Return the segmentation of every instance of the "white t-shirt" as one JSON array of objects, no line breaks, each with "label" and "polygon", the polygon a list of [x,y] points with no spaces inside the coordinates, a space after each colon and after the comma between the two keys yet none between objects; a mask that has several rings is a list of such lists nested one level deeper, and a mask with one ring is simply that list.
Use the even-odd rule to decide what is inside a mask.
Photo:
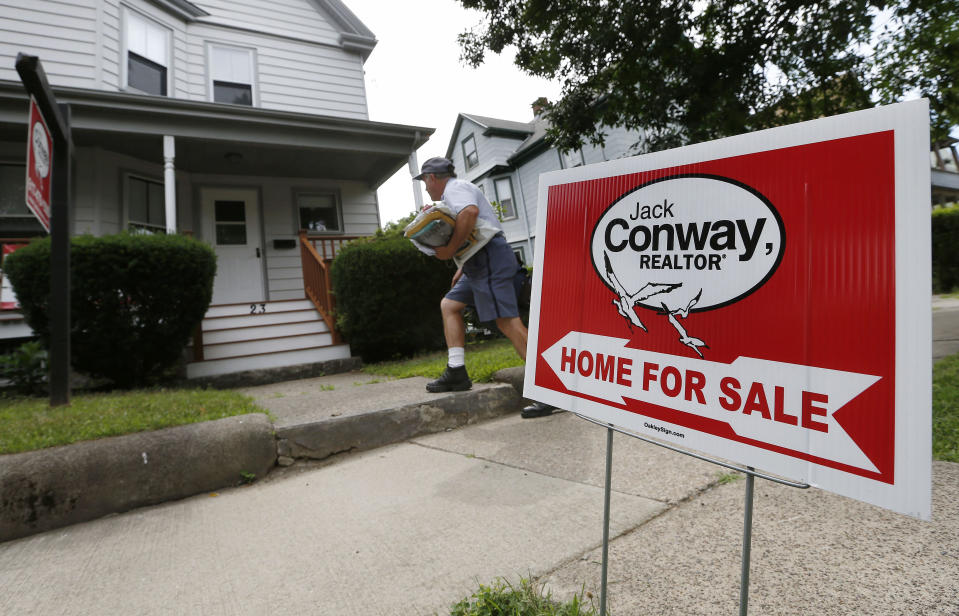
[{"label": "white t-shirt", "polygon": [[453,212],[458,215],[461,210],[470,205],[476,205],[479,210],[479,217],[485,220],[502,232],[502,227],[489,201],[479,188],[469,182],[456,178],[450,178],[446,185],[442,198],[443,203]]}]

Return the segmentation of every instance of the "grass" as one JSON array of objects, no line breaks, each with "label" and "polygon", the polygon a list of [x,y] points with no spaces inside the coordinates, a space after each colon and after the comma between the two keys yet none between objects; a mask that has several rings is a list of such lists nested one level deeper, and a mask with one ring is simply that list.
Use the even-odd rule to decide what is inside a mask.
[{"label": "grass", "polygon": [[50,408],[48,398],[0,398],[0,454],[17,453],[89,440],[223,418],[248,413],[265,413],[252,399],[236,392],[209,390],[164,390],[160,389],[117,393],[81,395],[74,396],[69,406]]},{"label": "grass", "polygon": [[470,596],[453,605],[449,616],[594,616],[598,613],[592,605],[586,606],[579,595],[575,595],[569,602],[561,603],[552,600],[551,595],[545,592],[543,585],[538,587],[526,579],[521,579],[518,588],[503,579],[499,579],[490,585],[480,585],[479,589]]},{"label": "grass", "polygon": [[[472,382],[489,382],[496,371],[505,368],[519,366],[524,364],[507,338],[500,338],[467,344],[466,350],[466,366]],[[382,362],[364,366],[363,370],[368,373],[396,378],[405,378],[417,376],[436,378],[444,371],[447,361],[447,352],[443,350],[419,355],[410,359]]]},{"label": "grass", "polygon": [[942,359],[935,363],[933,369],[933,388],[932,392],[933,402],[933,421],[932,425],[933,439],[933,459],[955,462],[959,462],[959,354]]}]

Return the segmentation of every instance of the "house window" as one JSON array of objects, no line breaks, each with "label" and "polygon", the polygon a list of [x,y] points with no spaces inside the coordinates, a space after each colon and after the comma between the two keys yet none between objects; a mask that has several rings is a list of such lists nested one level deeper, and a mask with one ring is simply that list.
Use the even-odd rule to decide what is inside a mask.
[{"label": "house window", "polygon": [[478,165],[478,156],[474,137],[472,134],[462,141],[462,146],[466,170],[468,170]]},{"label": "house window", "polygon": [[25,165],[15,164],[0,164],[0,237],[31,237],[43,235],[47,232],[26,205],[25,200]]},{"label": "house window", "polygon": [[578,149],[572,151],[563,153],[564,168],[571,168],[584,165],[584,155],[582,149]]},{"label": "house window", "polygon": [[213,102],[253,106],[253,55],[252,50],[214,45],[209,46],[209,55],[211,82],[211,94]]},{"label": "house window", "polygon": [[300,193],[296,195],[296,200],[298,211],[299,228],[314,232],[342,232],[342,223],[336,194],[315,192],[316,193]]},{"label": "house window", "polygon": [[509,220],[517,217],[513,196],[510,178],[506,177],[495,180],[494,184],[496,195],[496,199],[498,203],[502,220]]},{"label": "house window", "polygon": [[523,247],[519,246],[512,247],[513,252],[517,259],[519,263],[525,266],[526,261],[525,256],[525,252]]},{"label": "house window", "polygon": [[126,86],[149,94],[166,96],[168,91],[169,44],[170,31],[158,24],[136,13],[129,11],[126,14]]},{"label": "house window", "polygon": [[165,202],[165,191],[162,183],[128,175],[127,182],[127,197],[128,229],[135,233],[166,233]]},{"label": "house window", "polygon": [[215,200],[214,205],[216,245],[245,245],[247,241],[246,210],[246,202],[241,200]]}]

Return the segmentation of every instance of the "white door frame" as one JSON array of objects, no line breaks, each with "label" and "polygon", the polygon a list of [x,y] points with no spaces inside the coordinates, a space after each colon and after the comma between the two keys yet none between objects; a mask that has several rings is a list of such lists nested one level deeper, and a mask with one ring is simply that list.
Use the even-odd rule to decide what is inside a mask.
[{"label": "white door frame", "polygon": [[[218,270],[214,285],[213,304],[248,303],[269,301],[266,271],[266,256],[263,223],[261,191],[258,187],[240,186],[208,186],[199,187],[199,196],[202,239],[210,244],[217,254]],[[218,246],[213,206],[215,200],[245,201],[246,244],[234,247]],[[246,266],[236,267],[236,258],[241,258],[246,261]],[[233,277],[228,284],[220,274]]]}]

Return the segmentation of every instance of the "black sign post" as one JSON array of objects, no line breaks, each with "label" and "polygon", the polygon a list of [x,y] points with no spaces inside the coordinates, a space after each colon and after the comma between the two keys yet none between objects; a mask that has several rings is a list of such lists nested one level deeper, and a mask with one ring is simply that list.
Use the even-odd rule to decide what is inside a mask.
[{"label": "black sign post", "polygon": [[70,107],[65,104],[58,105],[38,57],[19,53],[16,62],[16,69],[27,92],[34,97],[51,133],[53,140],[52,189],[50,222],[51,244],[51,292],[49,304],[50,346],[50,406],[68,405],[70,400],[70,215],[72,143],[70,128]]}]

